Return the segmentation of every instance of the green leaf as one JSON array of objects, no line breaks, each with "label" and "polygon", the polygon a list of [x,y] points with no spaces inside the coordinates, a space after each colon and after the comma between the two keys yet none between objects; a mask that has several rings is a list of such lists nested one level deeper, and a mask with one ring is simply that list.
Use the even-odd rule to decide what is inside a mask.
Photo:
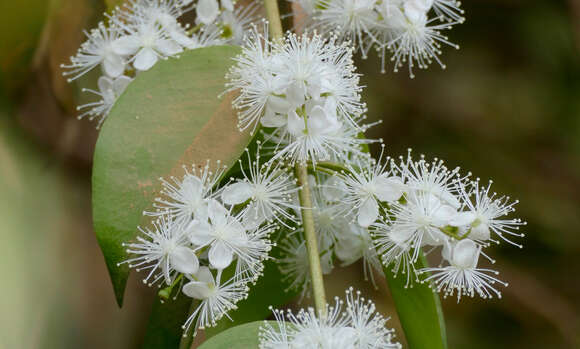
[{"label": "green leaf", "polygon": [[249,132],[241,133],[237,127],[237,118],[230,105],[235,93],[229,93],[218,99],[225,88],[225,75],[232,63],[232,57],[241,51],[238,47],[224,46],[196,49],[185,52],[179,58],[159,62],[149,71],[140,73],[116,103],[103,126],[96,146],[93,169],[93,206],[94,228],[110,274],[118,303],[122,305],[123,295],[129,272],[127,265],[116,265],[127,258],[121,243],[135,239],[137,227],[142,221],[142,211],[151,207],[154,198],[160,187],[158,177],[171,175],[183,176],[181,165],[204,164],[209,159],[212,166],[218,160],[229,166],[237,160],[251,139]]},{"label": "green leaf", "polygon": [[192,303],[192,299],[180,293],[178,298],[174,300],[173,297],[162,303],[159,298],[155,297],[144,340],[142,347],[143,349],[172,348],[178,348],[183,334],[182,326],[188,318],[190,306],[196,303]]},{"label": "green leaf", "polygon": [[[198,349],[257,349],[259,344],[259,328],[264,325],[264,321],[256,321],[231,328],[205,341]],[[276,326],[276,321],[271,321],[272,326]]]},{"label": "green leaf", "polygon": [[[237,304],[238,308],[228,314],[233,321],[225,317],[221,319],[215,327],[206,329],[205,333],[208,338],[214,336],[223,331],[240,324],[268,318],[272,313],[268,306],[279,308],[288,303],[297,296],[297,291],[284,291],[286,285],[281,281],[283,277],[274,261],[270,260],[265,263],[264,275],[257,281],[256,285],[250,285],[249,297],[245,300],[241,301]],[[274,250],[273,255],[276,255]]]},{"label": "green leaf", "polygon": [[[446,349],[447,345],[446,330],[441,306],[438,294],[433,291],[428,285],[416,283],[411,287],[405,287],[406,278],[403,274],[394,278],[392,273],[388,268],[384,268],[384,272],[390,289],[409,348],[416,349]],[[418,262],[417,268],[425,267],[428,265],[423,255]]]}]

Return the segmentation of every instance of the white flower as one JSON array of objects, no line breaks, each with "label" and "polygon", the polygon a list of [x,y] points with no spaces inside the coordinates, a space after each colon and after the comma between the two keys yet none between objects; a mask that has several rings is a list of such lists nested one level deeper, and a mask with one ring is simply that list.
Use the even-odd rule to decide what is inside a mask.
[{"label": "white flower", "polygon": [[451,251],[449,258],[450,265],[442,268],[425,268],[420,270],[419,273],[434,273],[423,280],[423,282],[432,282],[434,289],[438,292],[444,291],[444,296],[453,295],[456,290],[457,292],[458,303],[462,295],[467,295],[471,297],[476,293],[483,298],[492,298],[494,295],[501,299],[501,293],[493,287],[497,283],[507,286],[508,284],[487,273],[498,275],[498,272],[488,269],[477,268],[478,259],[482,248],[469,238],[456,242]]},{"label": "white flower", "polygon": [[459,174],[459,168],[457,167],[450,171],[444,164],[443,160],[434,159],[431,163],[427,162],[422,154],[419,161],[414,161],[410,150],[406,159],[401,158],[398,170],[409,191],[413,191],[419,194],[425,194],[436,197],[444,203],[458,209],[461,205],[459,198],[459,190],[466,181],[470,174],[461,178]]},{"label": "white flower", "polygon": [[313,308],[301,309],[296,316],[289,310],[285,313],[278,310],[273,310],[277,325],[273,326],[267,322],[260,328],[260,349],[277,349],[281,348],[294,349],[306,348],[329,349],[349,349],[358,348],[362,349],[379,348],[400,348],[400,344],[392,343],[393,331],[384,327],[386,321],[380,314],[376,313],[373,302],[367,302],[357,294],[356,299],[352,295],[352,289],[348,289],[347,294],[347,301],[346,312],[342,311],[343,302],[336,297],[334,307],[326,305],[326,314],[322,316],[317,316]]},{"label": "white flower", "polygon": [[191,281],[183,286],[182,291],[187,296],[200,300],[201,302],[189,317],[183,326],[184,330],[187,332],[195,321],[194,334],[200,329],[207,327],[215,326],[216,322],[224,316],[228,316],[227,312],[237,308],[236,303],[241,300],[247,298],[248,293],[248,289],[244,280],[237,280],[231,279],[224,283],[220,282],[221,272],[218,272],[216,281],[208,267],[200,267],[197,273],[191,277]]},{"label": "white flower", "polygon": [[315,25],[313,27],[320,30],[323,35],[327,35],[338,34],[341,41],[349,41],[359,49],[365,59],[369,48],[373,44],[372,31],[377,24],[379,14],[374,10],[378,0],[320,0],[319,10],[314,16]]},{"label": "white flower", "polygon": [[[221,36],[230,44],[237,45],[242,45],[244,37],[251,29],[250,25],[257,20],[256,14],[258,7],[258,2],[252,2],[245,6],[239,6],[233,9],[233,7],[228,9],[224,6],[225,10],[221,14],[218,20],[221,24],[222,32]],[[225,2],[232,4],[229,0]],[[222,1],[222,6],[224,5],[224,1]]]},{"label": "white flower", "polygon": [[197,4],[196,10],[197,14],[197,20],[206,25],[213,23],[216,19],[219,14],[219,5],[217,0],[199,0]]},{"label": "white flower", "polygon": [[349,319],[350,325],[355,330],[356,336],[356,344],[353,348],[364,349],[373,349],[378,348],[389,349],[402,348],[401,344],[392,342],[394,330],[386,327],[387,320],[379,313],[376,310],[375,304],[371,301],[363,298],[360,291],[354,292],[352,287],[346,291],[346,312]]},{"label": "white flower", "polygon": [[106,76],[101,76],[98,80],[98,91],[89,89],[83,89],[83,92],[89,92],[100,97],[100,101],[85,104],[77,107],[79,111],[86,109],[86,110],[78,116],[78,120],[88,116],[91,121],[98,117],[99,120],[97,125],[97,129],[100,128],[105,119],[114,105],[117,99],[124,91],[132,80],[131,78],[122,75],[116,78],[110,78]]},{"label": "white flower", "polygon": [[251,228],[261,225],[264,221],[275,220],[286,226],[285,220],[294,221],[297,219],[288,211],[296,208],[292,200],[292,195],[298,191],[296,181],[284,170],[279,165],[271,161],[261,165],[259,149],[256,158],[253,162],[247,149],[246,151],[248,159],[247,164],[247,168],[245,171],[241,160],[239,161],[244,179],[225,186],[221,193],[221,197],[223,202],[228,205],[237,205],[248,202],[243,211],[243,220],[246,227]]},{"label": "white flower", "polygon": [[231,215],[220,203],[215,200],[210,200],[208,204],[208,214],[209,222],[204,219],[201,220],[195,219],[192,223],[189,237],[191,242],[199,248],[209,246],[208,259],[213,268],[223,270],[231,264],[235,255],[240,254],[248,239],[245,228],[237,217]]},{"label": "white flower", "polygon": [[122,263],[128,263],[131,268],[136,268],[137,271],[144,270],[148,271],[148,274],[143,281],[151,286],[163,278],[169,286],[173,281],[178,273],[189,274],[193,274],[197,272],[199,267],[199,262],[197,256],[190,247],[186,231],[186,227],[182,224],[178,224],[162,216],[160,219],[153,222],[153,229],[139,227],[140,232],[144,235],[137,237],[138,242],[125,244],[128,253],[137,256],[128,259]]},{"label": "white flower", "polygon": [[360,94],[359,77],[354,71],[350,49],[345,45],[335,45],[335,39],[326,40],[317,35],[311,37],[306,35],[300,36],[289,34],[284,42],[270,42],[254,28],[247,40],[242,54],[236,58],[237,63],[228,74],[230,90],[240,89],[240,94],[234,101],[234,107],[239,109],[240,128],[256,127],[259,121],[263,126],[277,128],[271,136],[293,148],[284,150],[276,156],[287,156],[299,161],[306,161],[308,157],[327,156],[330,151],[332,139],[336,139],[343,124],[358,129],[357,121],[366,110],[364,104],[360,103]]},{"label": "white flower", "polygon": [[[470,239],[482,241],[487,241],[491,239],[491,231],[504,241],[522,249],[522,245],[509,240],[507,236],[524,237],[524,234],[516,232],[520,226],[527,224],[519,219],[509,219],[501,218],[515,211],[514,207],[519,201],[510,202],[508,197],[496,197],[496,193],[490,193],[491,182],[485,187],[479,188],[479,180],[473,183],[473,191],[467,191],[463,186],[461,192],[463,203],[467,206],[467,211],[461,212],[449,223],[454,226],[464,226],[468,229],[467,233]],[[471,199],[471,193],[475,194],[474,200]],[[496,239],[491,241],[499,243]]]},{"label": "white flower", "polygon": [[281,272],[283,279],[288,285],[287,290],[293,290],[301,292],[301,298],[308,292],[311,281],[310,272],[310,266],[308,257],[308,253],[305,241],[300,238],[298,234],[293,234],[287,237],[281,242],[280,247],[283,256],[277,259],[278,266]]},{"label": "white flower", "polygon": [[378,162],[369,157],[363,158],[356,161],[352,164],[347,163],[346,166],[349,171],[342,173],[340,178],[344,181],[346,194],[341,204],[346,208],[347,212],[355,212],[358,224],[364,227],[368,227],[378,219],[380,202],[388,203],[398,200],[402,196],[404,188],[402,180],[386,168],[389,161],[388,157],[383,164],[381,162],[382,154]]},{"label": "white flower", "polygon": [[113,26],[106,27],[103,22],[99,22],[98,26],[89,33],[84,32],[88,40],[81,45],[76,55],[70,58],[72,64],[60,66],[69,70],[62,73],[65,76],[73,75],[68,80],[69,82],[82,76],[100,64],[103,72],[109,77],[114,78],[121,76],[125,70],[125,63],[124,59],[113,51],[112,44],[120,35],[119,27]]},{"label": "white flower", "polygon": [[132,56],[131,60],[134,68],[141,71],[149,70],[158,60],[173,56],[183,51],[182,47],[176,42],[168,37],[164,29],[154,23],[146,22],[140,22],[124,28],[130,33],[115,40],[112,45],[113,51],[117,54],[124,56]]},{"label": "white flower", "polygon": [[384,27],[389,32],[386,38],[393,37],[390,41],[382,44],[393,51],[394,70],[395,72],[406,63],[408,67],[410,77],[414,78],[413,68],[426,69],[431,62],[435,61],[443,68],[445,68],[439,57],[441,53],[441,45],[443,44],[459,49],[459,46],[450,42],[447,37],[441,34],[441,31],[449,29],[455,24],[460,23],[456,21],[439,24],[432,24],[438,18],[428,19],[426,12],[421,12],[415,2],[405,2],[404,11],[393,11],[394,15],[388,18],[387,22]]},{"label": "white flower", "polygon": [[351,264],[363,257],[363,269],[365,280],[371,279],[371,281],[376,287],[373,270],[382,273],[381,263],[370,234],[367,228],[364,228],[355,223],[351,223],[347,225],[348,229],[345,229],[336,235],[337,239],[335,243],[334,253],[342,262],[342,266],[346,266]]},{"label": "white flower", "polygon": [[145,215],[156,216],[170,214],[176,221],[189,223],[195,218],[199,220],[207,219],[207,203],[212,197],[214,188],[216,187],[226,168],[221,166],[218,160],[215,167],[218,169],[214,172],[210,169],[209,160],[203,167],[193,164],[191,167],[191,172],[184,166],[185,174],[181,180],[172,176],[167,180],[160,178],[163,187],[161,191],[162,196],[155,199],[154,207],[158,210],[155,212],[144,212]]}]

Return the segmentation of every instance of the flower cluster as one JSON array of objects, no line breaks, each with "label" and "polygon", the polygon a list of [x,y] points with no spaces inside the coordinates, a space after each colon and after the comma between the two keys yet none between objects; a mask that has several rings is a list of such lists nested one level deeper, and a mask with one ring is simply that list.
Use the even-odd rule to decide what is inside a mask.
[{"label": "flower cluster", "polygon": [[[69,64],[61,65],[65,70],[63,75],[69,76],[68,82],[74,81],[100,65],[103,74],[98,81],[98,90],[83,89],[99,97],[98,101],[82,105],[77,108],[81,112],[79,119],[87,116],[90,120],[98,119],[97,129],[99,128],[120,95],[138,72],[149,70],[160,60],[175,56],[186,50],[215,45],[228,44],[240,44],[245,30],[254,19],[256,5],[234,8],[234,4],[229,0],[221,0],[221,7],[216,0],[201,0],[196,4],[186,0],[131,0],[121,7],[117,7],[108,17],[107,22],[100,22],[96,28],[85,34],[87,38]],[[180,21],[181,16],[195,9],[197,16],[193,27]]]},{"label": "flower cluster", "polygon": [[260,349],[273,349],[286,348],[290,349],[307,348],[334,349],[368,349],[377,348],[390,349],[401,348],[400,344],[393,341],[393,331],[385,327],[387,319],[377,312],[374,304],[360,296],[360,292],[354,292],[351,287],[346,293],[346,306],[343,312],[344,302],[336,298],[334,306],[326,305],[326,314],[318,317],[313,308],[301,310],[295,315],[290,311],[285,312],[278,310],[272,310],[276,320],[275,326],[266,321],[260,332]]},{"label": "flower cluster", "polygon": [[[518,247],[523,247],[509,239],[523,236],[517,229],[525,223],[518,219],[507,219],[507,215],[513,212],[517,201],[513,202],[507,197],[498,196],[490,191],[490,184],[482,188],[478,180],[471,180],[470,175],[461,176],[458,168],[449,170],[441,160],[427,161],[422,157],[416,161],[410,154],[398,161],[387,158],[383,164],[370,159],[364,163],[347,164],[337,177],[341,180],[344,195],[340,200],[347,212],[354,212],[359,226],[369,227],[377,251],[385,266],[391,266],[394,273],[406,274],[408,286],[422,274],[433,273],[420,281],[430,282],[437,291],[443,291],[445,295],[452,295],[457,290],[458,298],[462,295],[472,296],[476,293],[484,298],[502,295],[493,287],[495,283],[507,285],[495,277],[498,273],[489,269],[477,268],[480,254],[493,262],[482,250],[494,243],[503,241]],[[442,258],[448,265],[434,268],[417,268],[422,249],[434,250],[440,248]]]},{"label": "flower cluster", "polygon": [[270,42],[266,34],[261,34],[255,27],[247,40],[242,54],[236,58],[237,64],[232,67],[228,75],[230,81],[228,85],[231,90],[240,90],[240,94],[234,101],[234,107],[239,109],[239,129],[255,128],[259,125],[264,126],[268,139],[276,145],[274,159],[287,159],[291,162],[299,162],[340,159],[352,152],[359,152],[359,145],[368,142],[356,136],[366,128],[358,125],[367,107],[360,101],[359,75],[354,72],[351,49],[345,44],[337,44],[335,38],[326,39],[317,35],[312,36],[288,34],[285,40]]},{"label": "flower cluster", "polygon": [[[169,181],[162,179],[162,196],[156,199],[154,212],[144,212],[154,220],[151,228],[140,228],[141,233],[136,242],[126,244],[127,252],[134,256],[124,262],[139,270],[148,271],[144,281],[150,285],[165,283],[171,291],[178,284],[182,293],[201,301],[190,316],[184,326],[187,331],[195,323],[194,330],[213,325],[230,310],[235,308],[238,301],[247,297],[248,284],[256,281],[263,271],[263,261],[267,258],[272,245],[269,237],[276,226],[267,220],[257,221],[255,215],[262,199],[258,189],[242,188],[243,182],[229,183],[219,188],[219,181],[225,172],[224,167],[213,173],[208,164],[202,167],[192,166],[191,173],[188,169],[182,179],[171,177]],[[291,183],[286,174],[277,172],[272,180],[280,189],[279,195],[271,192],[264,194],[276,202],[282,202],[285,196],[284,187]],[[268,175],[272,169],[267,167],[267,173],[262,171],[260,175]]]},{"label": "flower cluster", "polygon": [[[339,35],[340,40],[351,42],[362,53],[363,59],[367,56],[369,49],[374,48],[379,53],[381,60],[381,70],[385,71],[386,57],[391,53],[395,72],[407,63],[410,76],[413,77],[413,68],[425,69],[432,61],[436,61],[441,67],[446,68],[439,58],[442,45],[455,46],[440,31],[450,29],[453,25],[464,22],[463,12],[460,8],[460,2],[455,0],[299,0],[293,0],[301,5],[307,15],[307,19],[304,24],[308,28],[316,29],[324,35],[333,34]],[[431,12],[434,16],[430,18]]]}]

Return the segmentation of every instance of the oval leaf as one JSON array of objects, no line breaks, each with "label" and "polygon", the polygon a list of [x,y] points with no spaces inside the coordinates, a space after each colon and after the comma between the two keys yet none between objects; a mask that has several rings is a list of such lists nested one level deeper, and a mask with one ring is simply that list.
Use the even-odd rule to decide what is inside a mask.
[{"label": "oval leaf", "polygon": [[129,271],[127,265],[116,265],[127,258],[122,243],[134,239],[144,209],[150,208],[156,193],[160,187],[158,178],[176,172],[182,165],[203,164],[209,159],[214,165],[216,159],[229,166],[237,160],[251,139],[250,133],[240,133],[237,127],[237,117],[231,107],[233,92],[218,98],[225,88],[225,75],[232,63],[232,57],[241,51],[238,47],[226,46],[194,49],[182,54],[180,58],[159,62],[149,71],[141,73],[118,100],[103,126],[95,150],[93,170],[93,206],[94,228],[110,274],[118,303],[122,304],[123,295]]},{"label": "oval leaf", "polygon": [[[257,321],[233,327],[220,333],[204,342],[198,349],[258,349],[259,345],[259,335],[260,327],[264,325],[264,321]],[[274,321],[269,322],[275,327],[276,322]]]},{"label": "oval leaf", "polygon": [[[389,286],[406,339],[410,348],[417,349],[447,349],[446,329],[439,297],[428,285],[415,283],[412,287],[405,287],[406,279],[404,276],[394,277],[388,268],[384,268],[384,272]],[[419,261],[417,267],[422,268],[427,266],[426,258],[422,256]]]}]

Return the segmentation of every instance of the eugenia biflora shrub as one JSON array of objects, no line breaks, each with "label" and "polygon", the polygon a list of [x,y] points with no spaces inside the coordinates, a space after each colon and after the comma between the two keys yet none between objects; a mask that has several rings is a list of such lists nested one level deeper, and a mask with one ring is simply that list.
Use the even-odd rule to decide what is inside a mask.
[{"label": "eugenia biflora shrub", "polygon": [[[314,299],[315,307],[293,312],[273,309],[274,322],[264,323],[259,334],[259,348],[401,348],[376,306],[352,288],[346,291],[346,303],[338,298],[332,306],[326,302],[323,275],[332,273],[335,268],[361,261],[364,275],[374,286],[377,276],[387,273],[404,278],[404,288],[426,285],[446,296],[501,297],[501,287],[508,286],[495,271],[482,264],[494,264],[486,249],[502,242],[521,248],[519,227],[526,223],[510,216],[517,202],[494,192],[490,185],[457,168],[448,168],[442,160],[409,154],[396,158],[388,157],[382,140],[365,139],[364,132],[377,123],[365,123],[367,108],[361,97],[362,87],[351,56],[359,50],[364,56],[372,46],[379,51],[384,63],[387,52],[392,51],[395,71],[406,62],[411,76],[413,67],[424,68],[433,60],[442,65],[439,57],[441,44],[452,44],[439,32],[465,20],[456,0],[296,0],[307,14],[304,34],[282,33],[276,1],[265,0],[268,22],[253,23],[257,2],[239,6],[227,1],[133,0],[115,10],[91,32],[64,72],[73,80],[100,65],[103,75],[98,82],[101,101],[78,108],[85,110],[81,117],[99,118],[101,124],[117,98],[138,72],[149,70],[160,58],[176,57],[184,50],[227,43],[242,44],[242,51],[232,62],[223,91],[236,93],[231,105],[237,113],[239,131],[250,130],[255,139],[239,160],[234,174],[219,162],[184,167],[184,175],[162,178],[161,190],[150,211],[143,212],[153,220],[149,227],[141,227],[137,240],[124,243],[128,257],[123,263],[144,274],[144,282],[196,300],[183,327],[185,334],[213,325],[252,293],[252,287],[264,273],[264,262],[272,258],[281,273],[280,285]],[[424,253],[440,256],[441,264],[430,268],[421,261]],[[178,21],[184,13],[196,10],[194,27]],[[381,147],[380,157],[374,159],[367,149],[374,143]],[[273,247],[281,252],[274,257],[269,254]]]}]

